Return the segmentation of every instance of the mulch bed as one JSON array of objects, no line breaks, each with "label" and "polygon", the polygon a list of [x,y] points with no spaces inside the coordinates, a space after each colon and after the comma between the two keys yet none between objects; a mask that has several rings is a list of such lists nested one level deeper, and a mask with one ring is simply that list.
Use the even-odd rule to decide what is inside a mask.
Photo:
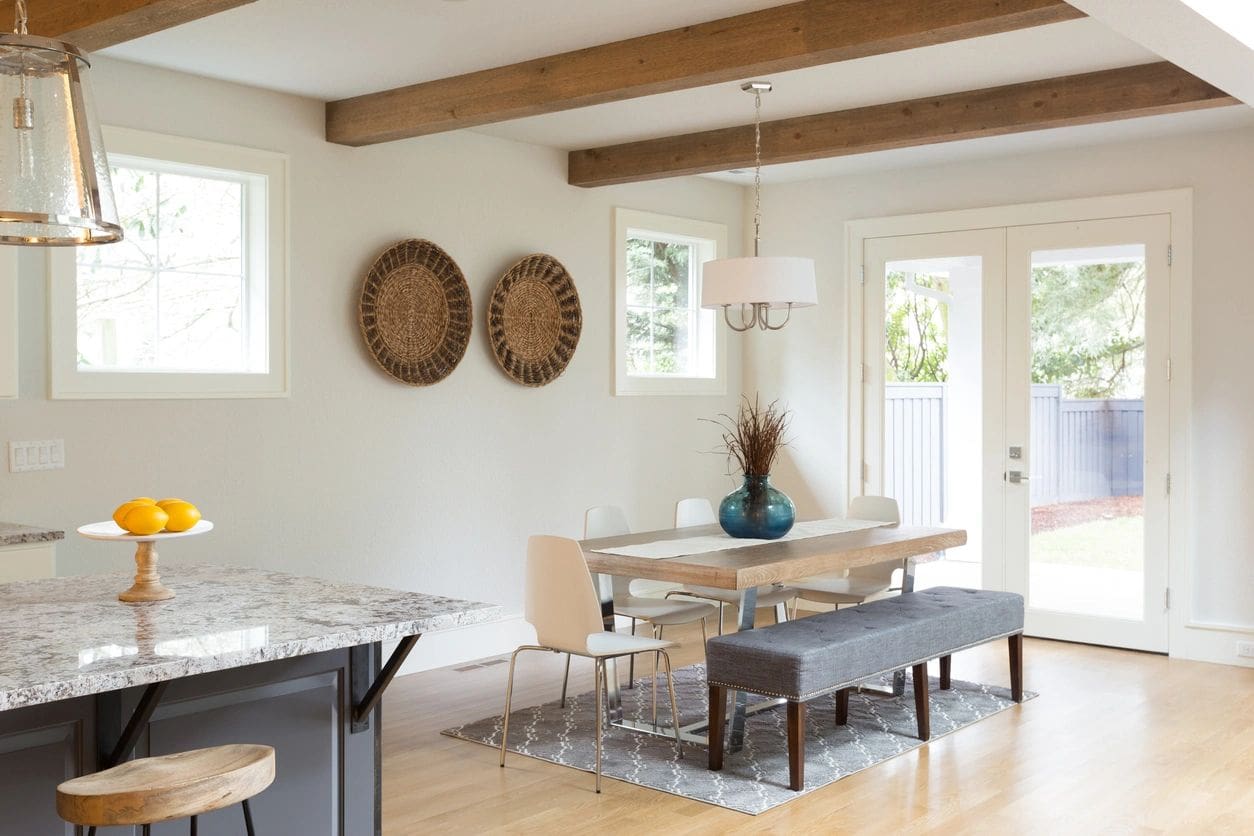
[{"label": "mulch bed", "polygon": [[1143,515],[1143,496],[1123,496],[1103,498],[1041,506],[1032,508],[1032,532],[1035,533],[1069,527],[1096,520],[1139,516]]}]

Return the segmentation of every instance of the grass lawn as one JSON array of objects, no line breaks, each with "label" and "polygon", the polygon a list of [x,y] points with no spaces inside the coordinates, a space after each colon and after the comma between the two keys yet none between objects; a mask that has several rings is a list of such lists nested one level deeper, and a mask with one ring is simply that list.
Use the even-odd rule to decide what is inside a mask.
[{"label": "grass lawn", "polygon": [[1031,540],[1031,560],[1047,563],[1137,571],[1143,569],[1143,516],[1095,520],[1072,526],[1033,534]]}]

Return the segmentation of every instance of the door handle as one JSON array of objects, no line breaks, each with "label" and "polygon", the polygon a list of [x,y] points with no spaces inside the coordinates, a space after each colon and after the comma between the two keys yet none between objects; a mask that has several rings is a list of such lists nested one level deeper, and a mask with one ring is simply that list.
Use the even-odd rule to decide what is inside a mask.
[{"label": "door handle", "polygon": [[1018,484],[1030,481],[1030,477],[1017,470],[1007,471],[1005,479],[1013,484]]}]

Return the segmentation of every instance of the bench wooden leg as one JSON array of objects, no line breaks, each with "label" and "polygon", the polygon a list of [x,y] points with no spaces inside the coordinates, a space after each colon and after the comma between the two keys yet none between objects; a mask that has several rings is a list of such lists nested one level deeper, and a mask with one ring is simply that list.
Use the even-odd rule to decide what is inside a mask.
[{"label": "bench wooden leg", "polygon": [[805,733],[805,703],[790,701],[787,704],[787,722],[789,765],[789,787],[795,791],[800,790],[804,787]]},{"label": "bench wooden leg", "polygon": [[1012,700],[1016,702],[1023,702],[1023,689],[1022,685],[1023,675],[1023,654],[1022,633],[1008,637]]},{"label": "bench wooden leg", "polygon": [[939,658],[940,675],[939,680],[939,689],[948,691],[951,687],[951,666],[952,656],[946,655]]},{"label": "bench wooden leg", "polygon": [[918,735],[921,740],[926,741],[930,738],[930,729],[927,664],[923,663],[912,666],[912,675],[916,707]]},{"label": "bench wooden leg", "polygon": [[723,765],[727,694],[725,688],[715,685],[709,685],[709,709],[708,716],[709,724],[707,733],[708,751],[708,769],[714,771],[722,770]]},{"label": "bench wooden leg", "polygon": [[849,688],[843,688],[836,692],[836,704],[835,721],[836,725],[841,726],[846,725],[848,721]]}]

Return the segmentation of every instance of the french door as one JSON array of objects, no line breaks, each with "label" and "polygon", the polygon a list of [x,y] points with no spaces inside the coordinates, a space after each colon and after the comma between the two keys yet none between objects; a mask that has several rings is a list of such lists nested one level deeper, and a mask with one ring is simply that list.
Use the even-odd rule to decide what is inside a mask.
[{"label": "french door", "polygon": [[863,491],[897,497],[906,522],[964,527],[970,542],[941,563],[919,567],[918,585],[973,585],[1019,592],[1026,597],[1028,635],[1157,651],[1167,650],[1168,430],[1169,215],[1150,216],[866,239],[864,243]]}]

